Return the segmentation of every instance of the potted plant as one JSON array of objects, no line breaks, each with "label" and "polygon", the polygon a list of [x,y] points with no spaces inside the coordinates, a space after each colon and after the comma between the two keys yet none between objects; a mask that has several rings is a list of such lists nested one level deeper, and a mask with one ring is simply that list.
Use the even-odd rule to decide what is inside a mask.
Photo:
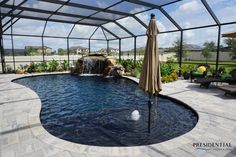
[{"label": "potted plant", "polygon": [[193,67],[192,65],[183,65],[181,69],[182,73],[184,79],[187,80],[190,78],[190,73]]}]

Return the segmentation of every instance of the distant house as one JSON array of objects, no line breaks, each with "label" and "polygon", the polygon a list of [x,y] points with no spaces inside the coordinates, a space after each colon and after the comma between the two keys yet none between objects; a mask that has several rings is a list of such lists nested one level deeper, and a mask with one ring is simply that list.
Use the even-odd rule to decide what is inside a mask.
[{"label": "distant house", "polygon": [[184,46],[183,44],[183,48],[185,51],[194,52],[201,52],[202,51],[202,47],[198,45],[190,44],[185,44]]},{"label": "distant house", "polygon": [[[116,48],[109,47],[108,53],[111,55],[117,55],[119,53],[119,49],[114,49]],[[104,54],[107,54],[107,48],[103,48],[101,49],[96,51],[96,52]]]},{"label": "distant house", "polygon": [[70,52],[71,50],[73,54],[79,54],[83,53],[88,54],[89,53],[89,49],[81,46],[73,46],[75,47],[70,47]]},{"label": "distant house", "polygon": [[34,54],[32,55],[42,55],[44,50],[44,54],[47,55],[51,55],[52,53],[52,48],[45,46],[41,47],[43,46],[25,46],[25,50],[27,54],[27,51],[31,51],[30,50],[34,52],[30,52]]},{"label": "distant house", "polygon": [[119,54],[119,49],[117,49],[110,47],[109,49],[109,53],[114,55]]}]

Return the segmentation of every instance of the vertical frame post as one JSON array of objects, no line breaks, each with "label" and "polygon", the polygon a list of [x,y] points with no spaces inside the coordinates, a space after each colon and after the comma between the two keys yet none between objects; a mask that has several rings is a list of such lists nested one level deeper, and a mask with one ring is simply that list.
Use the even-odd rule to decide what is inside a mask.
[{"label": "vertical frame post", "polygon": [[14,43],[12,32],[13,30],[12,29],[12,25],[11,27],[11,41],[12,45],[10,46],[12,46],[12,50],[13,62],[14,72],[16,72],[15,60],[15,56]]},{"label": "vertical frame post", "polygon": [[107,55],[109,55],[109,40],[107,40]]},{"label": "vertical frame post", "polygon": [[91,52],[91,40],[89,38],[89,55]]},{"label": "vertical frame post", "polygon": [[3,36],[2,27],[2,18],[0,21],[0,45],[1,57],[2,71],[4,73],[6,73],[5,64],[5,55],[3,45],[3,41],[2,34]]},{"label": "vertical frame post", "polygon": [[216,62],[216,72],[218,69],[219,64],[219,60],[220,46],[221,32],[221,25],[219,25],[218,28],[218,35],[217,48]]},{"label": "vertical frame post", "polygon": [[45,37],[41,36],[42,44],[42,52],[43,58],[43,62],[45,62],[45,56],[44,53],[45,55],[44,50],[44,38]]},{"label": "vertical frame post", "polygon": [[[13,12],[11,12],[11,21],[10,19],[11,25],[11,40],[12,44],[11,47],[12,45],[12,50],[13,64],[14,72],[16,72],[15,59],[15,52],[14,48],[13,33],[13,24],[12,19],[13,21]],[[12,11],[14,8],[15,4],[15,0],[13,2]]]},{"label": "vertical frame post", "polygon": [[181,68],[182,66],[182,62],[183,48],[183,30],[181,30],[180,40],[179,51],[179,78],[182,74]]},{"label": "vertical frame post", "polygon": [[137,37],[135,35],[134,40],[134,68],[136,65],[136,53],[137,49],[136,42]]},{"label": "vertical frame post", "polygon": [[119,62],[121,62],[121,39],[119,39]]},{"label": "vertical frame post", "polygon": [[67,36],[67,55],[68,59],[67,57],[68,61],[68,65],[70,65],[70,56],[69,52],[70,54],[69,42],[69,38]]}]

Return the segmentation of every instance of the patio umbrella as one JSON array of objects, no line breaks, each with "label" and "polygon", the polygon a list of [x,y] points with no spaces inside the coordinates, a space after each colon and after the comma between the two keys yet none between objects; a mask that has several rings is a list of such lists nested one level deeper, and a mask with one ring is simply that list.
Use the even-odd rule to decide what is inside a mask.
[{"label": "patio umbrella", "polygon": [[149,126],[148,128],[150,133],[150,126],[151,112],[152,104],[151,100],[153,95],[154,95],[155,93],[156,97],[161,90],[161,81],[159,55],[157,43],[157,37],[158,29],[156,24],[155,15],[153,14],[151,14],[151,19],[148,26],[146,33],[147,37],[147,40],[145,52],[142,69],[139,82],[139,87],[141,87],[149,96],[148,107],[149,105]]},{"label": "patio umbrella", "polygon": [[234,32],[230,32],[222,34],[222,37],[227,37],[236,38],[236,31],[232,31]]}]

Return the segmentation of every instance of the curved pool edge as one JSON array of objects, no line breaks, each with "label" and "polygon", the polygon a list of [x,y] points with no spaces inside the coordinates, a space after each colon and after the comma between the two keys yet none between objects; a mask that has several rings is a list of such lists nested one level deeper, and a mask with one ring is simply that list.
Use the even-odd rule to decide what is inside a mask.
[{"label": "curved pool edge", "polygon": [[[199,115],[198,113],[194,108],[190,106],[186,103],[178,99],[174,98],[170,96],[161,94],[161,91],[158,95],[161,97],[166,98],[177,103],[178,104],[180,104],[189,109],[193,111],[196,115],[199,121]],[[139,83],[139,79],[134,77],[128,76],[123,76],[123,77],[128,79],[134,82],[138,85]],[[182,136],[181,134],[180,136]],[[198,121],[197,122],[198,124]]]},{"label": "curved pool edge", "polygon": [[[190,131],[180,136],[173,139],[156,144],[149,145],[145,146],[119,147],[110,147],[92,146],[69,142],[56,137],[52,135],[45,130],[41,124],[40,119],[41,102],[37,94],[32,90],[28,88],[23,86],[28,95],[28,99],[29,98],[35,99],[34,102],[29,104],[30,111],[28,114],[28,123],[33,134],[37,139],[51,146],[61,149],[73,152],[77,152],[83,154],[91,154],[114,155],[139,155],[144,153],[150,149],[154,149],[163,152],[179,148],[188,144],[191,144],[199,140],[197,139],[204,135],[210,123],[208,115],[199,113],[198,110],[200,109],[190,106],[197,112],[198,116],[198,122],[196,126]],[[61,74],[66,74],[64,73],[46,73],[42,74],[23,75],[11,77],[10,81],[24,77],[29,77],[42,75]],[[191,102],[182,101],[187,104],[191,106]],[[129,77],[131,80],[136,78]]]}]

